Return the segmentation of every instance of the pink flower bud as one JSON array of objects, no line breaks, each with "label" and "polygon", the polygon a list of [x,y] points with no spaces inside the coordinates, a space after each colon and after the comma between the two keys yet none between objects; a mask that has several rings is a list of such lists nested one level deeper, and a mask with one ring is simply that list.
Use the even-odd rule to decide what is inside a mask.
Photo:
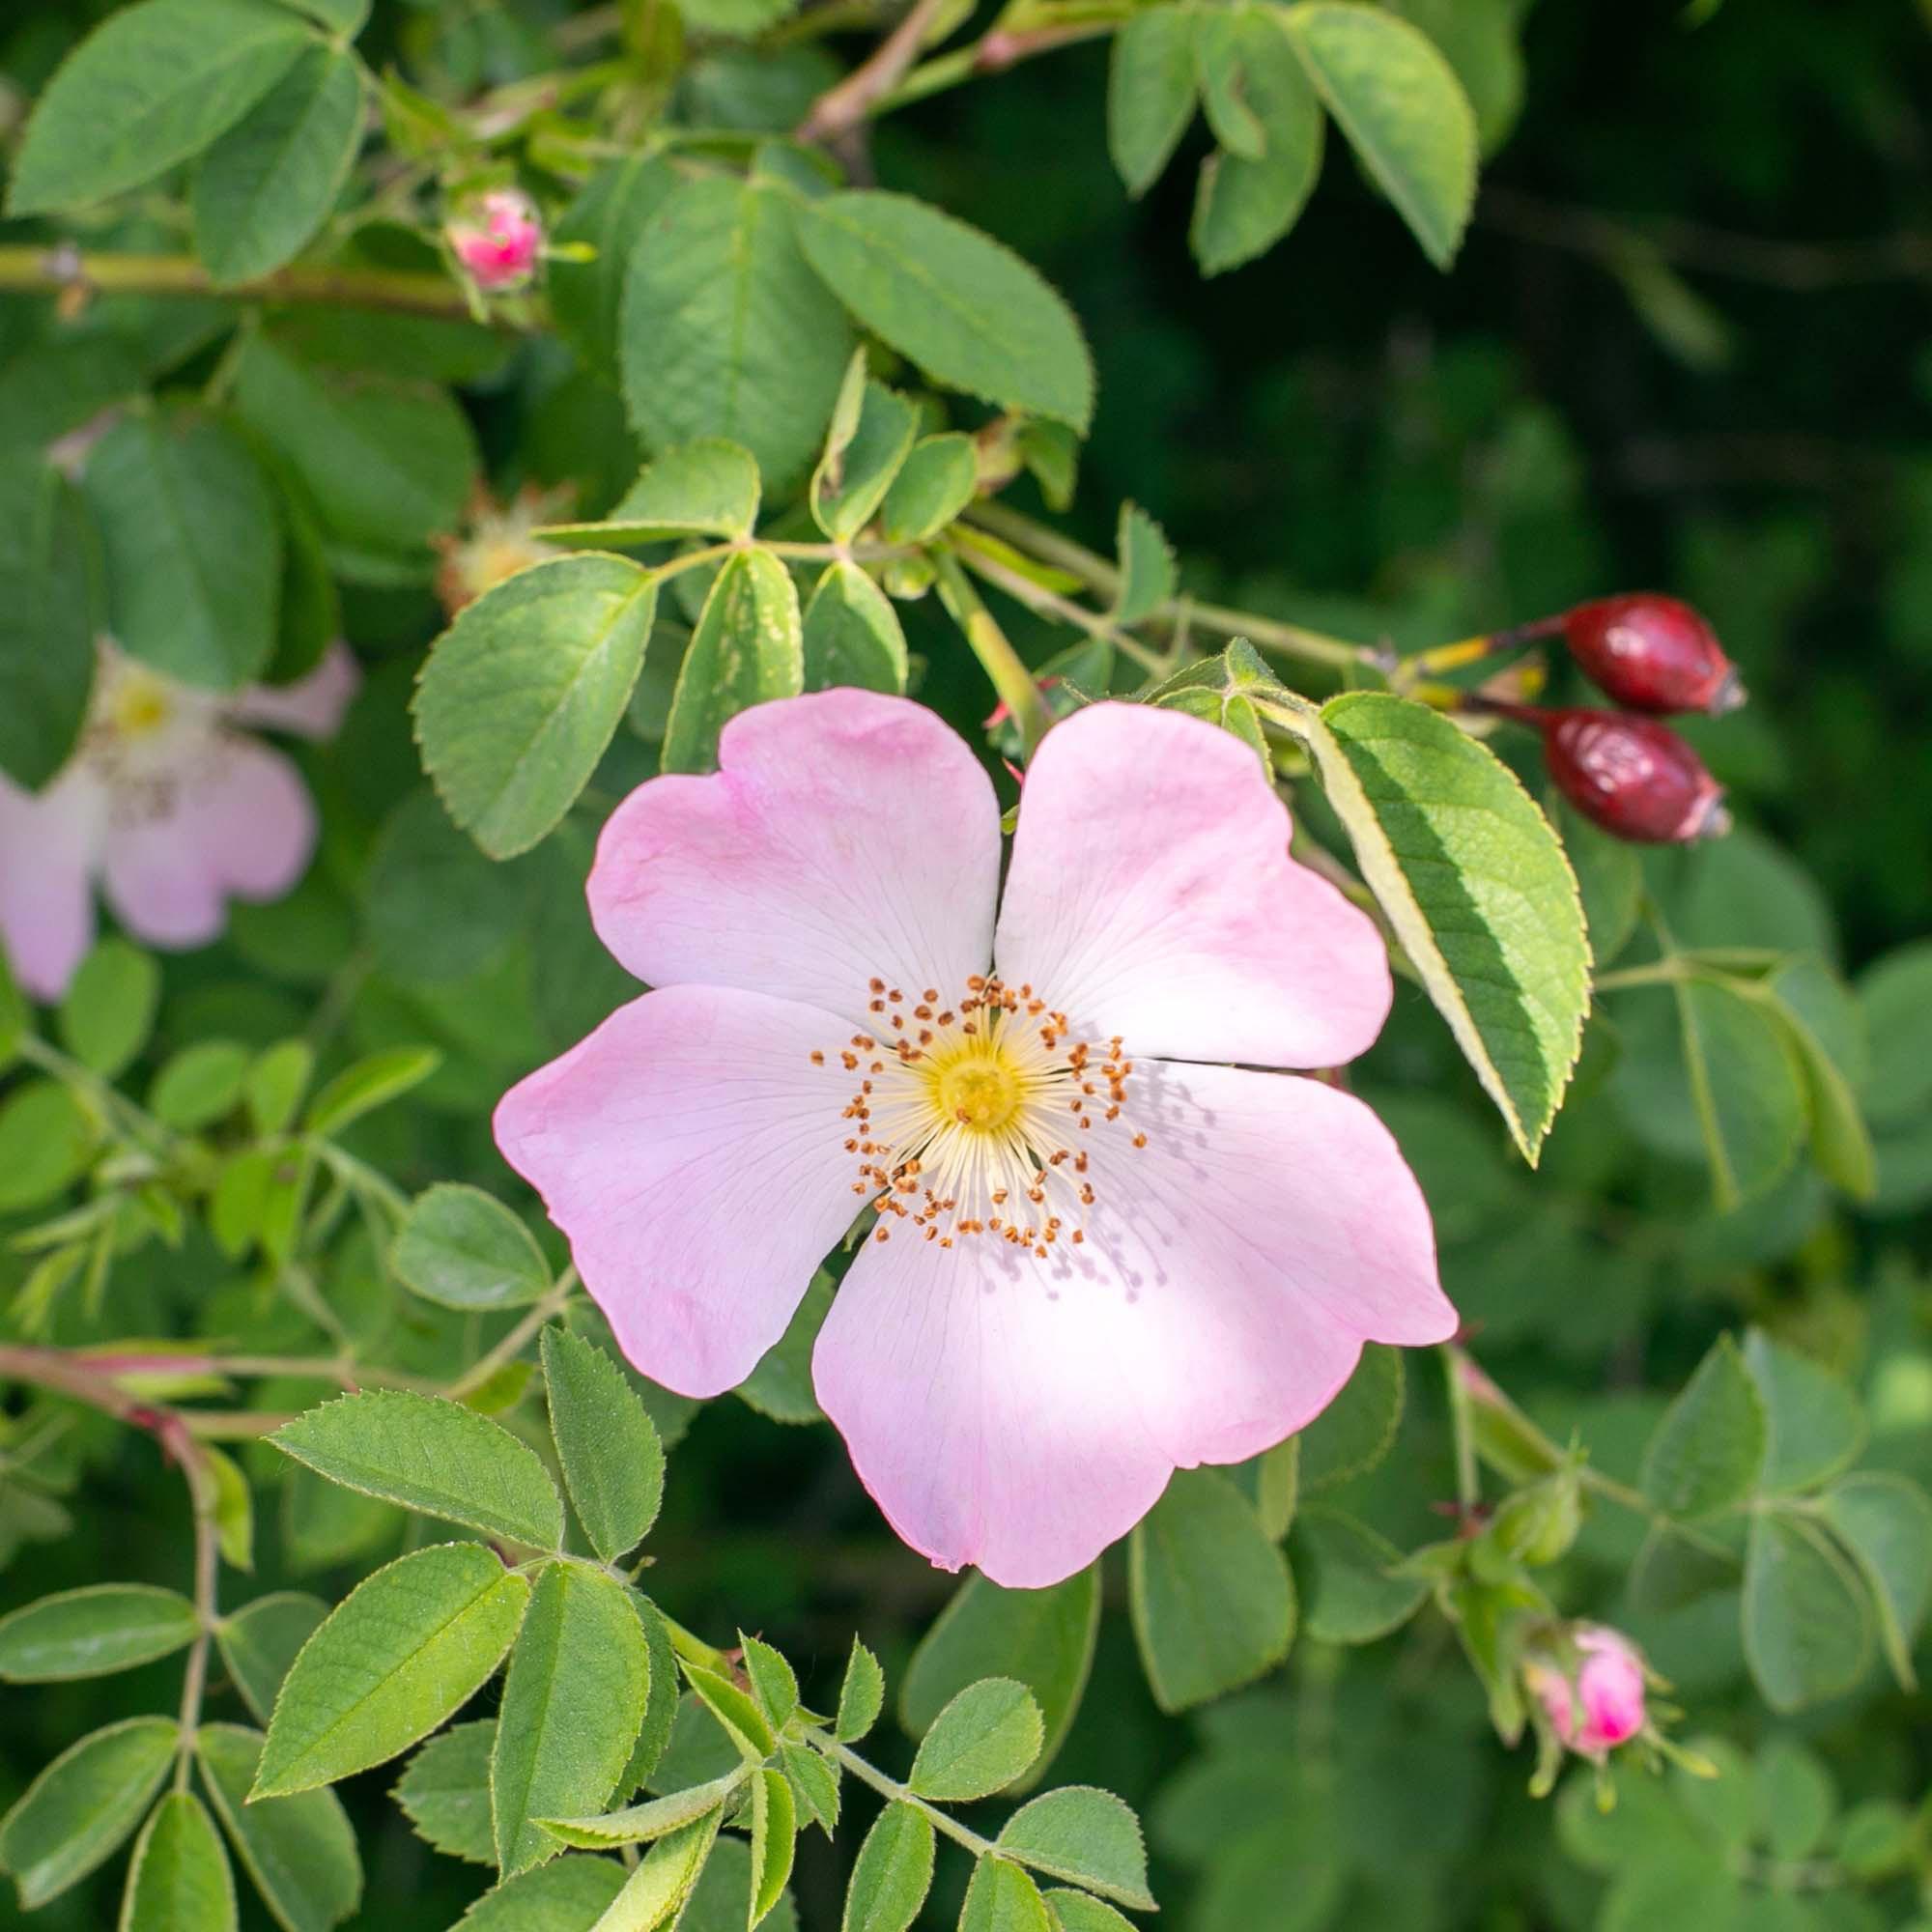
[{"label": "pink flower bud", "polygon": [[1578,1754],[1599,1760],[1644,1729],[1646,1721],[1646,1676],[1642,1657],[1632,1641],[1611,1628],[1591,1624],[1577,1624],[1570,1633],[1575,1654],[1574,1671],[1553,1660],[1524,1663],[1524,1682],[1541,1702],[1557,1739]]},{"label": "pink flower bud", "polygon": [[544,239],[541,222],[533,203],[518,188],[496,188],[483,193],[450,217],[445,226],[446,239],[466,272],[479,289],[487,293],[503,293],[523,288],[532,280]]}]

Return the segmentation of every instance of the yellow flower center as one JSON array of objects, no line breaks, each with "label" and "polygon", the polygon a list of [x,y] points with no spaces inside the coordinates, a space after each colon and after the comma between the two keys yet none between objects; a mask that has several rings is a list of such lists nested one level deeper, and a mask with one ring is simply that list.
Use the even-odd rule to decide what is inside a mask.
[{"label": "yellow flower center", "polygon": [[116,677],[107,705],[107,726],[116,737],[124,741],[139,739],[160,729],[173,716],[175,707],[172,697],[160,681],[137,669],[124,668]]},{"label": "yellow flower center", "polygon": [[1024,1078],[1015,1063],[996,1042],[971,1042],[925,1068],[935,1113],[972,1130],[992,1134],[1008,1127],[1021,1112],[1025,1097]]}]

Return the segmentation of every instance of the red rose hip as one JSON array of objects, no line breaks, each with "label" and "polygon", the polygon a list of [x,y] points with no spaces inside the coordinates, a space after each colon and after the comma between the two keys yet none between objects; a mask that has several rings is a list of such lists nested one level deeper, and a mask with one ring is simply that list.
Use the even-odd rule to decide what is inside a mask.
[{"label": "red rose hip", "polygon": [[1699,711],[1720,713],[1736,708],[1746,697],[1738,673],[1704,618],[1689,605],[1668,596],[1641,593],[1600,599],[1575,607],[1559,620],[1569,650],[1585,674],[1618,704],[1653,713]]},{"label": "red rose hip", "polygon": [[1721,789],[1691,747],[1678,734],[1653,718],[1602,710],[1571,709],[1538,713],[1527,719],[1542,730],[1548,770],[1557,787],[1586,818],[1622,839],[1644,842],[1684,842],[1722,834],[1730,826]]}]

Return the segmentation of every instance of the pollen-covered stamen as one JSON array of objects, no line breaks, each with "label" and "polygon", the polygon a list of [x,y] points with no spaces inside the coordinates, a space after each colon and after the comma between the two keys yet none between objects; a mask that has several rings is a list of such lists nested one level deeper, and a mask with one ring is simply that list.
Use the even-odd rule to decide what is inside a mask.
[{"label": "pollen-covered stamen", "polygon": [[846,1071],[862,1076],[843,1112],[846,1150],[859,1159],[853,1193],[868,1197],[880,1215],[874,1238],[887,1240],[895,1230],[946,1247],[968,1236],[993,1236],[1044,1259],[1054,1243],[1084,1241],[1080,1219],[1096,1201],[1084,1142],[1095,1132],[1115,1131],[1133,1149],[1148,1143],[1127,1122],[1129,1061],[1118,1037],[1102,1044],[1073,1038],[1067,1017],[1025,986],[975,976],[952,1006],[931,986],[912,995],[875,977],[865,1005],[880,1032],[853,1034],[841,1046],[812,1052],[815,1065],[835,1051]]}]

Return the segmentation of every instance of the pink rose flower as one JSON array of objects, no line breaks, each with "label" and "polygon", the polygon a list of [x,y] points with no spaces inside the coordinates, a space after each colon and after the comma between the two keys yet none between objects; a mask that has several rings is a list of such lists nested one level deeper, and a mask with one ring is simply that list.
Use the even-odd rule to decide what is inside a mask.
[{"label": "pink rose flower", "polygon": [[0,776],[0,936],[20,984],[39,1000],[59,999],[94,941],[94,879],[100,878],[109,906],[129,933],[156,946],[181,951],[207,944],[223,929],[229,896],[267,902],[287,894],[306,868],[317,838],[313,804],[293,761],[235,726],[262,725],[318,739],[333,734],[356,686],[358,674],[348,647],[337,642],[312,672],[296,683],[219,696],[175,683],[103,643],[88,716],[75,755],[43,793],[30,794]]},{"label": "pink rose flower", "polygon": [[716,776],[665,776],[638,787],[607,823],[587,891],[596,930],[621,963],[655,988],[505,1095],[495,1117],[499,1148],[539,1189],[631,1361],[672,1389],[706,1398],[741,1382],[783,1331],[819,1263],[868,1207],[878,1208],[816,1342],[814,1386],[867,1488],[901,1538],[947,1569],[973,1563],[1005,1586],[1043,1587],[1081,1569],[1148,1512],[1176,1467],[1246,1460],[1308,1423],[1349,1379],[1364,1342],[1436,1343],[1454,1332],[1423,1196],[1388,1133],[1366,1106],[1322,1082],[1247,1069],[1334,1066],[1371,1044],[1392,1001],[1387,955],[1371,921],[1289,854],[1290,821],[1250,749],[1178,712],[1102,702],[1053,727],[1030,767],[1004,896],[998,809],[990,780],[964,742],[923,707],[894,697],[838,689],[752,708],[724,727]]},{"label": "pink rose flower", "polygon": [[1524,1665],[1525,1682],[1542,1704],[1558,1740],[1578,1754],[1601,1761],[1609,1750],[1637,1735],[1646,1723],[1646,1676],[1641,1653],[1622,1633],[1602,1625],[1577,1624],[1571,1633],[1577,1659],[1574,1677],[1554,1663],[1533,1662]]},{"label": "pink rose flower", "polygon": [[461,265],[479,289],[487,293],[504,293],[523,288],[533,279],[544,235],[537,210],[527,195],[512,187],[487,190],[445,223],[445,235]]}]

